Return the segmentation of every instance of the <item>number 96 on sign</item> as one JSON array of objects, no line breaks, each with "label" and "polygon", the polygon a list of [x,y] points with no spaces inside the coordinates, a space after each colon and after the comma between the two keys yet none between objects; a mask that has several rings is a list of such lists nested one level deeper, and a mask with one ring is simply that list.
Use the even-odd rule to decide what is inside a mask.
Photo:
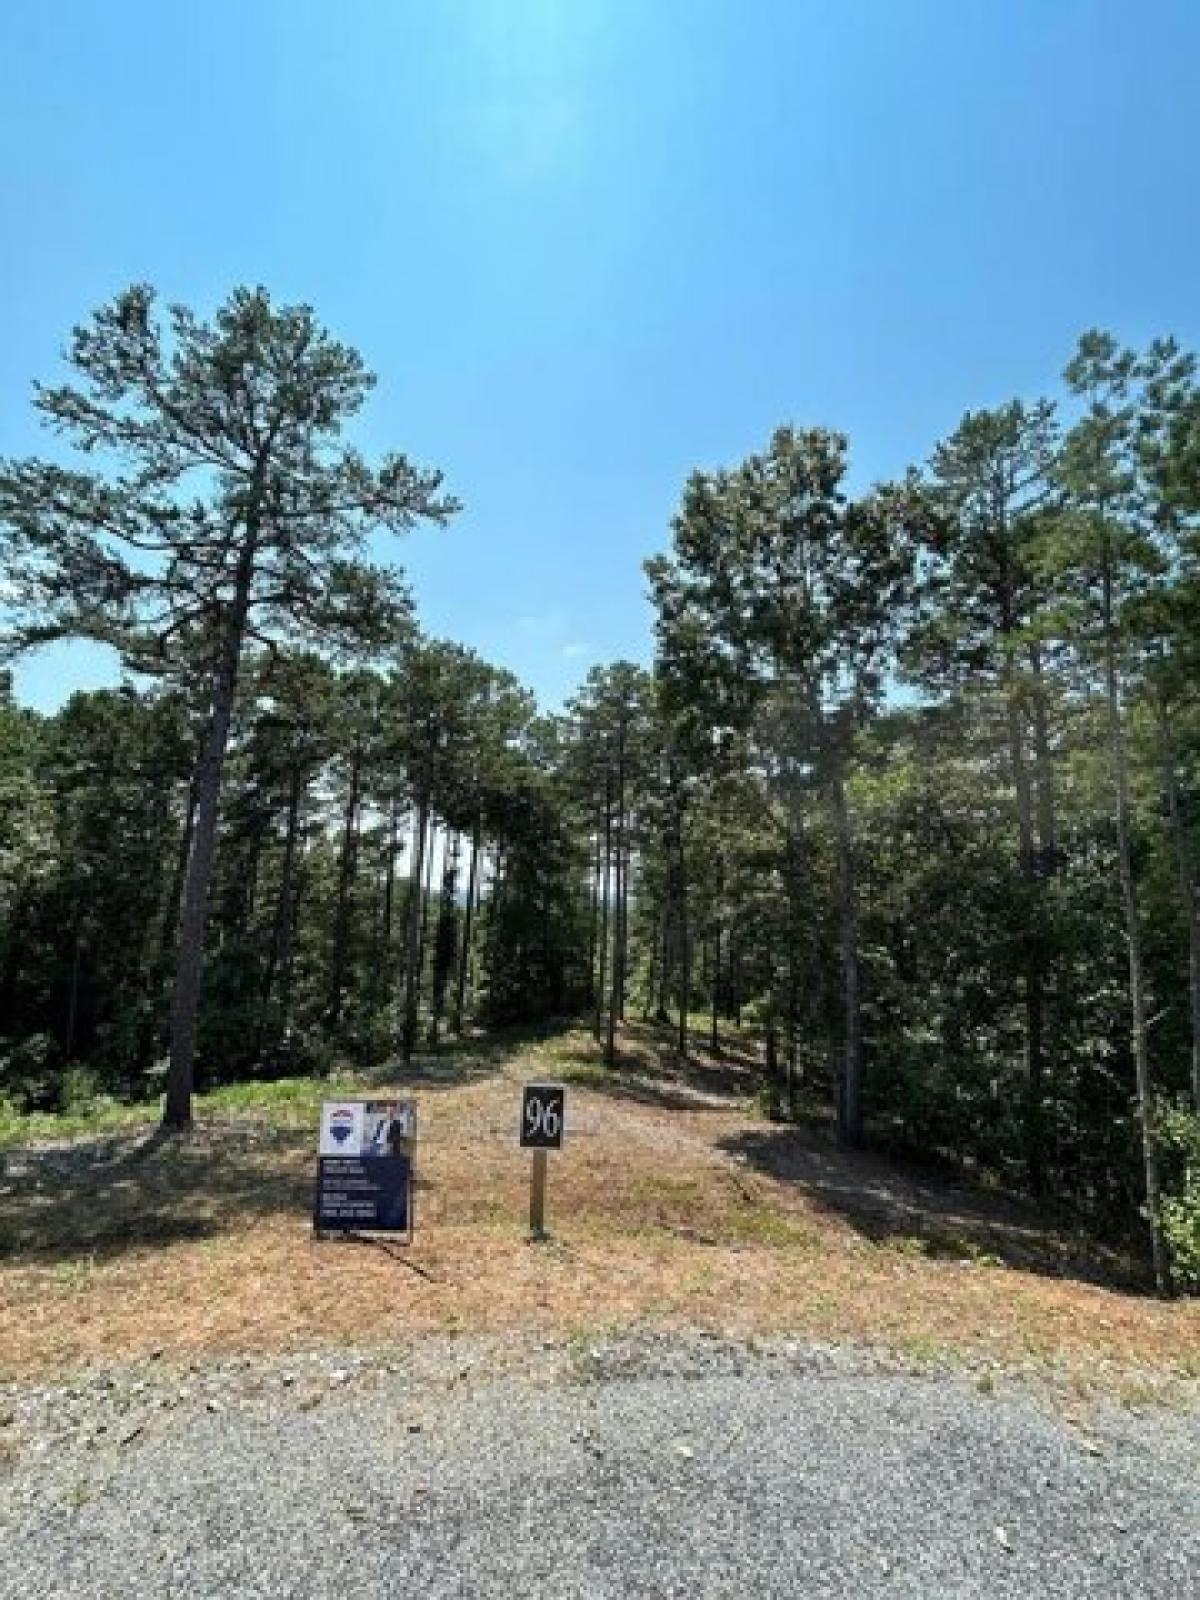
[{"label": "number 96 on sign", "polygon": [[523,1088],[519,1146],[537,1150],[557,1150],[562,1147],[565,1117],[565,1088],[560,1085],[528,1085]]}]

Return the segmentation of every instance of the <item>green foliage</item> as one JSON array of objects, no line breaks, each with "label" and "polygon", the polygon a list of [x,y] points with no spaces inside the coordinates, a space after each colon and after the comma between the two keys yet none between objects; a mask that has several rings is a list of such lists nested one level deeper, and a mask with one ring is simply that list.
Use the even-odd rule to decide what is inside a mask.
[{"label": "green foliage", "polygon": [[[32,1116],[119,1118],[162,1092],[180,922],[204,792],[218,844],[201,932],[208,960],[199,1011],[198,1066],[209,1109],[274,1093],[309,1108],[338,1071],[382,1074],[458,1032],[585,1012],[605,1046],[588,1072],[620,1071],[619,1022],[628,1009],[673,1025],[682,1070],[700,1035],[717,1052],[760,1055],[759,1102],[775,1118],[827,1106],[841,1130],[1038,1191],[1115,1235],[1144,1231],[1148,1179],[1139,1102],[1166,1097],[1151,1155],[1163,1168],[1162,1224],[1180,1285],[1198,1287],[1198,1132],[1182,1098],[1200,1095],[1191,951],[1200,945],[1200,409],[1193,362],[1167,340],[1130,353],[1106,335],[1086,335],[1069,370],[1065,423],[1046,400],[968,412],[922,471],[851,497],[846,439],[828,428],[784,428],[741,464],[688,478],[667,553],[648,563],[658,642],[654,674],[626,661],[595,669],[562,717],[542,717],[520,684],[464,647],[415,632],[395,573],[371,577],[362,542],[369,527],[450,512],[436,480],[391,457],[371,472],[338,436],[370,386],[357,356],[323,335],[308,312],[243,292],[206,325],[132,290],[76,336],[78,387],[40,391],[41,411],[104,454],[125,446],[146,470],[121,479],[29,461],[0,470],[0,508],[26,640],[69,629],[114,641],[156,684],[76,696],[52,718],[21,710],[0,686],[0,1137]],[[231,584],[205,576],[247,531],[250,504],[237,377],[253,370],[284,407],[277,477],[266,499],[235,672],[221,680],[213,639],[229,638]],[[210,779],[215,683],[230,691],[218,797]],[[210,383],[216,413],[186,434],[159,401],[195,408]],[[1130,931],[1136,935],[1142,1029],[1131,1005]],[[198,466],[198,440],[231,461]]]},{"label": "green foliage", "polygon": [[1173,1273],[1178,1287],[1200,1294],[1200,1114],[1184,1104],[1159,1107],[1158,1135],[1167,1163],[1165,1178],[1167,1191],[1162,1204],[1163,1228],[1171,1255]]}]

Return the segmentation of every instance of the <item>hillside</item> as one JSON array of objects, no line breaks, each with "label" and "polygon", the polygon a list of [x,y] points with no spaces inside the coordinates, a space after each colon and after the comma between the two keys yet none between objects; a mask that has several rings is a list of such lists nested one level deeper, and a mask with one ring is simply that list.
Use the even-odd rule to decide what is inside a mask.
[{"label": "hillside", "polygon": [[[1164,1303],[1120,1287],[1119,1266],[1045,1226],[1032,1206],[908,1170],[879,1156],[841,1153],[822,1128],[771,1124],[755,1105],[748,1061],[698,1055],[684,1072],[655,1031],[626,1027],[619,1072],[606,1072],[590,1035],[579,1030],[472,1047],[419,1060],[397,1087],[419,1102],[417,1226],[414,1246],[314,1240],[311,1225],[317,1107],[328,1086],[303,1079],[220,1091],[199,1101],[197,1132],[182,1142],[155,1138],[150,1107],[53,1139],[51,1119],[11,1127],[0,1160],[0,1379],[54,1379],[83,1368],[159,1359],[165,1364],[329,1346],[387,1347],[439,1334],[609,1335],[636,1327],[705,1329],[741,1339],[778,1333],[888,1349],[917,1364],[1027,1365],[1131,1385],[1200,1375],[1200,1303]],[[552,1076],[570,1084],[567,1148],[550,1163],[549,1245],[527,1244],[528,1157],[515,1147],[518,1084]]]}]

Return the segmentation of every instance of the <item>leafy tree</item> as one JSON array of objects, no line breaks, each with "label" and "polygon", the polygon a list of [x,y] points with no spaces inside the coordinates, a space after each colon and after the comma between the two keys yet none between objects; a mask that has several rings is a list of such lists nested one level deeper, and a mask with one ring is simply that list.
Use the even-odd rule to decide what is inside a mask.
[{"label": "leafy tree", "polygon": [[[591,940],[598,956],[599,971],[592,988],[597,1038],[603,1030],[607,1065],[615,1063],[617,1024],[624,1016],[628,976],[629,917],[636,817],[642,789],[654,758],[655,740],[653,683],[647,673],[630,662],[622,661],[591,671],[580,693],[567,707],[573,722],[573,737],[569,747],[573,782],[586,817],[596,817],[596,843],[599,851],[592,910],[599,919],[599,937],[594,931]],[[601,1028],[607,1010],[607,1026]]]},{"label": "leafy tree", "polygon": [[1046,1047],[1045,987],[1048,947],[1043,879],[1053,870],[1056,845],[1052,776],[1045,731],[1047,701],[1043,675],[1045,584],[1036,564],[1042,517],[1056,491],[1052,476],[1057,444],[1053,407],[1043,402],[1028,409],[1017,400],[997,410],[967,413],[954,433],[936,448],[932,460],[933,479],[946,512],[926,575],[925,604],[907,651],[909,668],[926,689],[973,693],[979,710],[997,701],[1004,732],[1016,818],[1022,916],[1015,932],[1023,951],[1026,1162],[1031,1186],[1038,1193],[1045,1187],[1044,1087]]},{"label": "leafy tree", "polygon": [[1082,654],[1094,660],[1102,675],[1125,938],[1128,952],[1130,1013],[1145,1180],[1145,1201],[1156,1281],[1163,1290],[1169,1286],[1169,1265],[1161,1223],[1161,1204],[1141,918],[1132,842],[1133,819],[1124,678],[1127,667],[1126,605],[1160,570],[1160,558],[1152,537],[1139,516],[1136,467],[1132,457],[1136,403],[1133,392],[1137,377],[1136,358],[1104,333],[1086,333],[1065,373],[1069,386],[1085,403],[1084,415],[1067,434],[1057,472],[1070,502],[1047,545],[1047,560],[1058,577],[1069,585],[1073,632]]},{"label": "leafy tree", "polygon": [[908,601],[916,542],[932,514],[916,483],[881,488],[859,502],[849,502],[844,491],[847,445],[843,436],[820,429],[779,429],[765,453],[752,456],[734,472],[692,476],[674,527],[674,555],[647,564],[656,605],[661,662],[670,697],[687,700],[690,682],[705,677],[730,729],[770,725],[773,734],[786,733],[773,787],[786,809],[782,821],[789,851],[801,849],[797,802],[806,791],[822,794],[837,846],[837,897],[842,991],[842,1056],[837,1095],[839,1132],[850,1145],[862,1140],[864,1075],[854,845],[845,788],[855,733],[881,693],[899,619]]},{"label": "leafy tree", "polygon": [[69,353],[75,381],[36,390],[36,408],[54,429],[103,467],[66,467],[47,460],[12,461],[0,469],[0,522],[21,624],[13,637],[19,647],[62,636],[85,636],[114,645],[126,660],[146,670],[179,661],[181,642],[199,631],[206,642],[204,731],[194,779],[195,819],[180,912],[165,1126],[189,1123],[204,937],[227,741],[246,649],[294,637],[358,651],[388,642],[406,601],[393,576],[362,561],[367,532],[379,526],[401,533],[418,518],[446,519],[456,506],[440,492],[440,477],[391,454],[374,470],[340,436],[373,384],[356,352],[328,336],[308,307],[274,307],[266,290],[237,289],[209,322],[182,306],[170,307],[164,328],[149,287],[127,289],[75,331]]}]

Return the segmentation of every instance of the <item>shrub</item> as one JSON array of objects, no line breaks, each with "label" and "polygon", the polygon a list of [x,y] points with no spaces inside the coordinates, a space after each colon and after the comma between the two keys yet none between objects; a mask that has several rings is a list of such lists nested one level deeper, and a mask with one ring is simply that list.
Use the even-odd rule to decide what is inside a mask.
[{"label": "shrub", "polygon": [[0,1089],[20,1111],[50,1110],[58,1106],[61,1089],[61,1058],[57,1042],[48,1034],[37,1033],[18,1040],[0,1041]]},{"label": "shrub", "polygon": [[1200,1293],[1200,1116],[1185,1105],[1159,1107],[1158,1127],[1159,1141],[1163,1152],[1167,1192],[1161,1206],[1161,1221],[1171,1258],[1172,1271],[1178,1288],[1188,1293]]}]

